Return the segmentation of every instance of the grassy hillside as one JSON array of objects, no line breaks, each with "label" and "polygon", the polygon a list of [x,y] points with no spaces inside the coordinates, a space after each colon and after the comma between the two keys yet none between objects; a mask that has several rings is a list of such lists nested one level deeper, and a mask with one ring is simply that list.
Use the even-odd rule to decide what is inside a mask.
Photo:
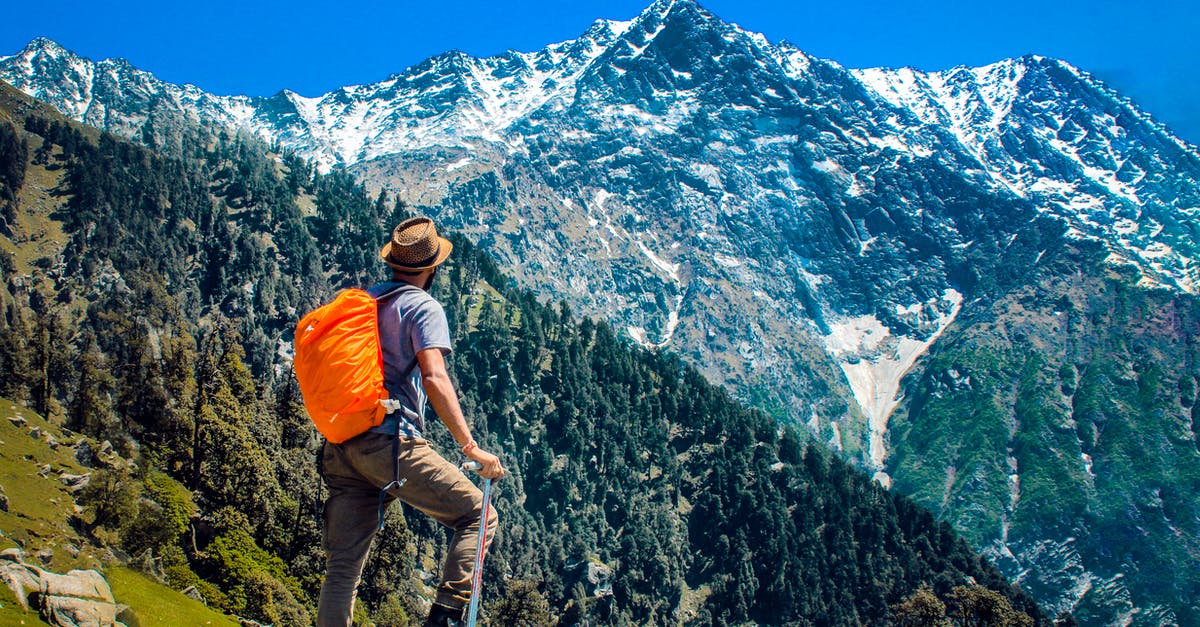
[{"label": "grassy hillside", "polygon": [[[180,625],[238,625],[236,621],[145,576],[122,566],[110,551],[98,546],[78,530],[82,515],[61,476],[86,474],[94,470],[77,463],[74,446],[79,443],[99,449],[99,444],[77,434],[65,431],[28,409],[5,398],[0,398],[0,485],[8,499],[8,510],[0,512],[0,549],[18,547],[26,553],[26,561],[49,571],[63,573],[73,569],[96,569],[106,575],[118,603],[129,605],[141,626],[176,627]],[[44,625],[35,612],[24,612],[8,586],[0,586],[0,625]]]}]

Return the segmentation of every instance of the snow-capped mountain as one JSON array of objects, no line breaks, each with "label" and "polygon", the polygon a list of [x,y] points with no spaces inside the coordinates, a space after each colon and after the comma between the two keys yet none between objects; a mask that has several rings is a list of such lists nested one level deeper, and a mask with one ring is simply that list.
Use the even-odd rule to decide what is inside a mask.
[{"label": "snow-capped mountain", "polygon": [[1061,61],[1032,56],[979,68],[961,68],[939,73],[873,69],[854,71],[856,76],[890,103],[915,113],[923,124],[949,129],[964,149],[981,164],[995,184],[1033,202],[1037,207],[1069,222],[1077,237],[1094,237],[1113,243],[1114,261],[1151,269],[1147,282],[1163,282],[1196,294],[1196,272],[1191,262],[1195,250],[1197,209],[1195,192],[1197,152],[1126,100],[1077,68]]},{"label": "snow-capped mountain", "polygon": [[[185,122],[244,129],[328,167],[342,167],[475,238],[527,287],[610,321],[644,346],[669,346],[742,398],[785,420],[803,423],[816,437],[924,501],[989,550],[1011,576],[1045,582],[1062,573],[1073,585],[1038,588],[1052,609],[1085,608],[1102,622],[1181,614],[1185,592],[1155,596],[1143,566],[1075,543],[1092,523],[1027,523],[1053,507],[1011,488],[1047,480],[1017,441],[1023,428],[1009,395],[988,396],[1008,417],[963,409],[964,421],[1000,420],[1009,439],[997,444],[1001,462],[966,468],[962,459],[945,461],[935,482],[914,461],[972,445],[969,428],[950,444],[913,430],[945,390],[977,389],[985,373],[966,374],[942,363],[971,336],[1070,313],[1063,303],[1077,301],[1089,275],[1110,273],[1166,298],[1192,299],[1196,293],[1200,155],[1087,73],[1060,61],[1033,56],[936,73],[883,69],[851,70],[723,22],[690,0],[662,0],[628,22],[598,21],[582,37],[537,51],[479,59],[455,51],[437,56],[379,83],[347,87],[313,99],[284,91],[270,98],[209,95],[194,87],[167,84],[118,60],[93,63],[43,39],[0,61],[0,77],[78,120],[134,138],[149,128],[164,136]],[[1092,459],[1077,486],[1088,499],[1102,498],[1098,479],[1117,470],[1097,463],[1101,444],[1080,436],[1054,454],[1075,472]],[[997,350],[1050,350],[1051,332],[1011,331],[991,338]],[[1062,372],[1078,368],[1064,348],[1046,361]],[[1195,397],[1167,413],[1190,426]],[[1175,549],[1187,555],[1200,541],[1184,530]],[[1140,494],[1164,480],[1153,473],[1129,489]],[[1064,401],[1062,423],[1084,423]],[[1195,428],[1173,427],[1192,439]]]}]

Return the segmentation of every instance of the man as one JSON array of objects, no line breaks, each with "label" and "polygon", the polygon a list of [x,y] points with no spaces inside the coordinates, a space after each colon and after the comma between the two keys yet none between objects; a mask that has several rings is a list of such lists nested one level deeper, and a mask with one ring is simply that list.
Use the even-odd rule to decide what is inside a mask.
[{"label": "man", "polygon": [[[421,216],[400,223],[380,255],[393,271],[393,281],[375,286],[368,291],[379,300],[379,332],[383,353],[385,386],[393,399],[400,400],[401,409],[390,414],[381,425],[338,445],[326,442],[323,452],[323,478],[330,492],[325,504],[323,543],[327,556],[327,572],[319,599],[318,625],[350,626],[357,585],[384,508],[397,498],[454,530],[433,605],[425,626],[458,625],[469,601],[483,495],[463,472],[436,452],[423,437],[425,405],[427,400],[468,458],[481,463],[480,475],[495,479],[506,474],[497,456],[481,449],[473,439],[457,399],[457,393],[447,373],[444,358],[451,350],[448,324],[442,306],[427,293],[438,268],[448,257],[453,245],[438,235],[433,220]],[[486,540],[489,545],[496,527],[496,512],[489,510]]]}]

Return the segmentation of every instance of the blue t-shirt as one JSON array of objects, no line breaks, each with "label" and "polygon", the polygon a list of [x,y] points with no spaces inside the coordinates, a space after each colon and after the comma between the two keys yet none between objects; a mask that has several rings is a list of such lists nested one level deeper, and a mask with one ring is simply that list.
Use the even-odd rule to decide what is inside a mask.
[{"label": "blue t-shirt", "polygon": [[417,352],[438,347],[446,356],[452,351],[447,319],[443,308],[433,297],[418,287],[400,282],[383,282],[367,290],[375,298],[384,297],[379,309],[379,330],[384,366],[384,383],[391,397],[400,401],[404,408],[387,416],[383,423],[369,431],[390,434],[402,433],[414,437],[422,437],[427,397],[423,387],[420,369],[416,361]]}]

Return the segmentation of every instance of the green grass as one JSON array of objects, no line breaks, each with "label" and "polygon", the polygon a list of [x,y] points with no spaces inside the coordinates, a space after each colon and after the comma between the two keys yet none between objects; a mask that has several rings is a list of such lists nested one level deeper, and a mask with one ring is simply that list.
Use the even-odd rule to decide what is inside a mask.
[{"label": "green grass", "polygon": [[226,625],[235,627],[240,624],[233,619],[207,607],[203,604],[156,582],[137,572],[123,567],[112,567],[105,573],[117,601],[130,606],[142,627],[202,626],[207,625],[219,626]]},{"label": "green grass", "polygon": [[[92,470],[77,464],[72,447],[82,436],[68,433],[16,402],[0,397],[0,484],[9,500],[9,511],[0,513],[0,549],[19,545],[26,553],[25,561],[53,572],[64,573],[72,569],[97,569],[104,573],[118,603],[128,605],[136,615],[140,626],[217,625],[238,625],[236,621],[134,571],[114,563],[104,550],[76,532],[67,521],[75,514],[73,498],[59,478],[59,473],[84,474]],[[36,613],[23,611],[13,592],[6,585],[0,585],[0,625],[44,625]],[[61,443],[53,450],[43,435],[35,439],[29,435],[33,427],[51,435]],[[47,547],[55,552],[48,564],[41,564],[34,555]],[[44,478],[38,471],[47,463],[52,471]],[[24,418],[26,426],[18,426],[9,420],[14,417]]]},{"label": "green grass", "polygon": [[[1,547],[21,546],[30,561],[35,553],[44,549],[51,549],[55,555],[44,567],[59,572],[75,568],[93,568],[100,565],[99,552],[92,547],[67,523],[74,506],[73,498],[59,478],[59,473],[82,474],[89,472],[75,461],[71,446],[79,437],[65,435],[62,431],[30,410],[6,399],[0,399],[0,472],[0,483],[9,501],[9,512],[0,511],[0,530],[4,535]],[[60,442],[54,450],[44,437],[47,432]],[[24,418],[26,426],[15,426],[9,419],[16,417]],[[39,470],[46,465],[50,465],[50,473],[43,477]],[[42,435],[35,439],[29,434],[36,426]]]}]

